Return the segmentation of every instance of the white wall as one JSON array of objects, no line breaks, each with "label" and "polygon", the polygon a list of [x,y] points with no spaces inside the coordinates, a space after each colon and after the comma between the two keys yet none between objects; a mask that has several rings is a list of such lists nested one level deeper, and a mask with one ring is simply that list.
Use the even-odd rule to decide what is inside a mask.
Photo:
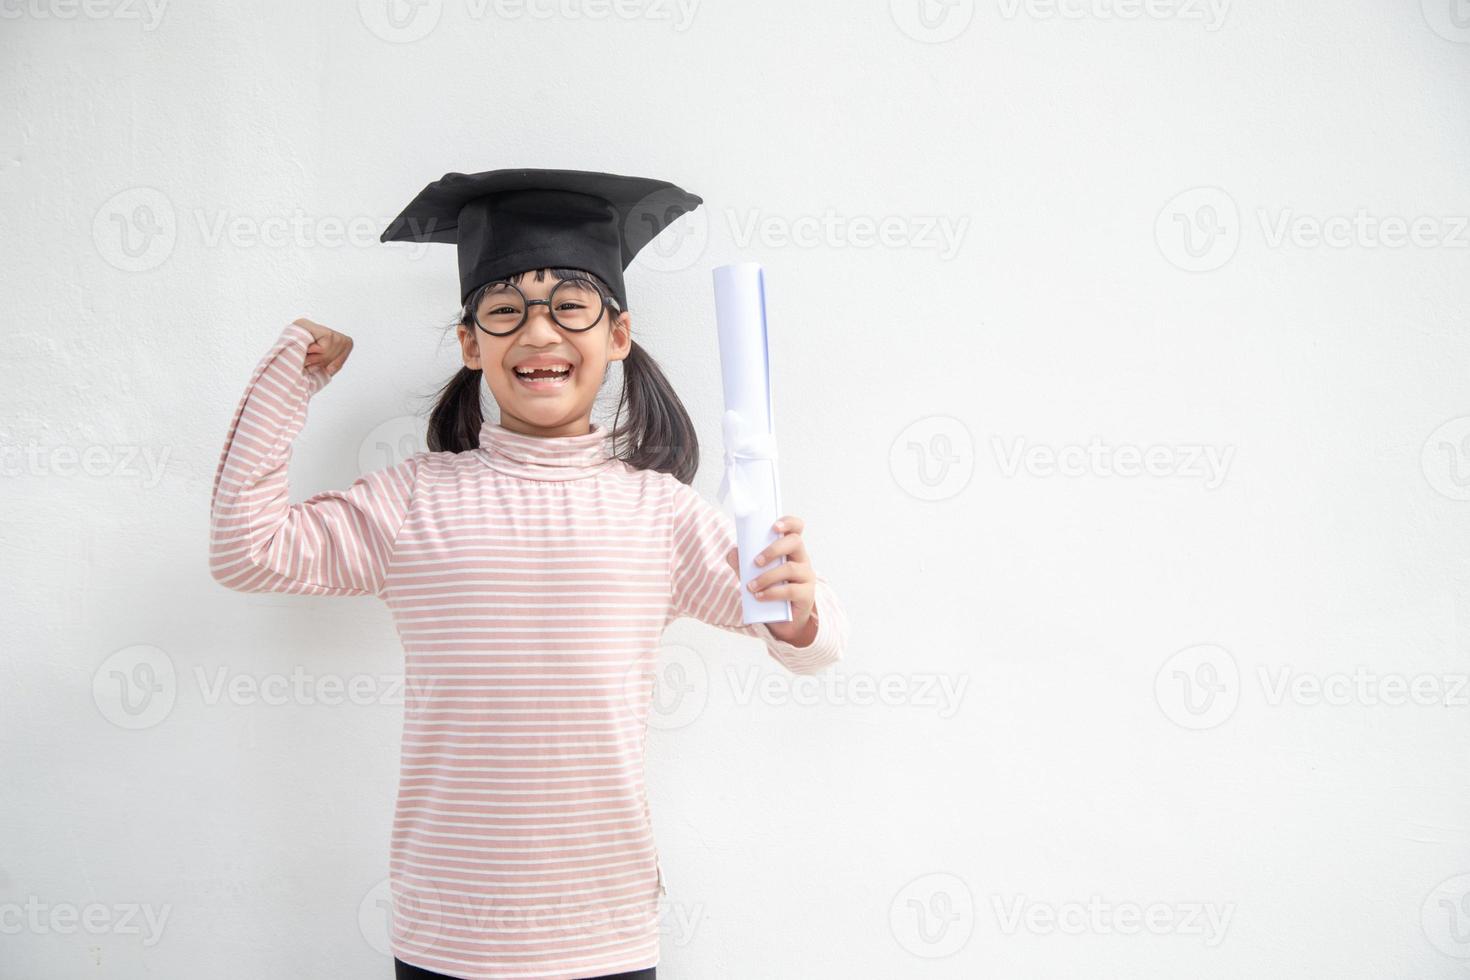
[{"label": "white wall", "polygon": [[[684,620],[668,631],[668,662],[697,662],[695,698],[661,714],[649,745],[652,806],[670,889],[661,977],[1462,977],[1470,966],[1470,563],[1470,185],[1470,11],[1462,0],[1234,2],[1199,0],[956,0],[925,27],[915,0],[857,4],[632,0],[601,20],[578,8],[425,0],[390,21],[385,2],[226,4],[0,2],[0,242],[3,246],[4,653],[0,657],[0,975],[34,977],[389,977],[383,901],[397,756],[399,648],[387,611],[375,601],[237,595],[211,581],[205,560],[209,486],[231,412],[255,363],[286,321],[303,314],[353,335],[358,348],[296,445],[295,500],[379,466],[458,362],[441,331],[457,300],[453,250],[380,246],[375,236],[417,190],[444,172],[535,165],[670,178],[706,198],[683,250],[629,272],[637,332],[673,377],[705,440],[701,491],[719,486],[719,396],[709,269],[749,258],[768,267],[785,501],[853,619],[853,648],[832,675],[794,683],[751,641]],[[216,688],[296,673],[309,682],[277,704]],[[323,704],[323,685],[361,676],[367,703]],[[1153,451],[1153,475],[1118,475],[1132,448]],[[1153,932],[1127,917],[1156,904]]]}]

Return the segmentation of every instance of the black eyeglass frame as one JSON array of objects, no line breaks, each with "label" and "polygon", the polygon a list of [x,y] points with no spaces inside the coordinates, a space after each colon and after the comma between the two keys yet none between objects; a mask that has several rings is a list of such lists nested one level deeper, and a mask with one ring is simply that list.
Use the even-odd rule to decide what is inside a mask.
[{"label": "black eyeglass frame", "polygon": [[[568,332],[581,333],[594,328],[601,322],[604,310],[610,307],[617,311],[617,302],[611,297],[604,295],[592,280],[579,277],[558,280],[546,299],[528,299],[522,290],[514,283],[507,280],[491,284],[512,289],[520,296],[523,304],[522,315],[516,326],[508,330],[499,332],[490,330],[480,322],[478,308],[485,296],[481,292],[476,298],[472,318],[477,328],[492,336],[503,337],[512,335],[524,326],[529,319],[532,305],[546,305],[553,323],[559,328]],[[573,283],[582,283],[599,297],[601,301],[596,320],[584,327],[572,327],[565,324],[557,317],[552,301],[561,287]]]}]

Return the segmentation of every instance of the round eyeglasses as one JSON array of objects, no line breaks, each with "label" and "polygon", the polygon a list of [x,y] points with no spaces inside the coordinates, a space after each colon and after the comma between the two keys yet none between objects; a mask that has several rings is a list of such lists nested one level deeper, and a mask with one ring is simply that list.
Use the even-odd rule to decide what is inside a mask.
[{"label": "round eyeglasses", "polygon": [[546,305],[553,321],[562,329],[573,332],[582,332],[592,328],[601,320],[604,307],[615,305],[611,299],[603,296],[589,279],[571,278],[558,281],[546,299],[528,299],[518,286],[508,281],[493,284],[478,300],[474,316],[476,324],[483,330],[495,336],[504,336],[514,333],[527,321],[531,306]]}]

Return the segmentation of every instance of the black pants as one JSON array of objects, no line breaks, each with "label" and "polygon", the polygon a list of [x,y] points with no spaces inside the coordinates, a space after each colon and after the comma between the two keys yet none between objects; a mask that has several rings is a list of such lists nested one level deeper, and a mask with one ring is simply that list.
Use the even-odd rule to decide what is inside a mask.
[{"label": "black pants", "polygon": [[[403,963],[395,957],[395,980],[458,980],[451,976],[426,970],[422,968]],[[645,969],[594,978],[588,980],[655,980],[655,967],[650,967]]]}]

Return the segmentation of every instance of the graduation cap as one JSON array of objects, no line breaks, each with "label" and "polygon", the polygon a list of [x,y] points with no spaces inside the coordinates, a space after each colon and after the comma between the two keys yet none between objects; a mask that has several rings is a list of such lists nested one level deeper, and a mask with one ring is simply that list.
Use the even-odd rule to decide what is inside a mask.
[{"label": "graduation cap", "polygon": [[674,220],[701,205],[702,199],[666,181],[588,171],[540,169],[503,169],[474,174],[450,173],[427,185],[379,237],[382,242],[398,241],[456,243],[463,303],[482,284],[524,271],[553,267],[576,268],[594,273],[609,285],[622,310],[628,308],[622,274],[637,253]]}]

